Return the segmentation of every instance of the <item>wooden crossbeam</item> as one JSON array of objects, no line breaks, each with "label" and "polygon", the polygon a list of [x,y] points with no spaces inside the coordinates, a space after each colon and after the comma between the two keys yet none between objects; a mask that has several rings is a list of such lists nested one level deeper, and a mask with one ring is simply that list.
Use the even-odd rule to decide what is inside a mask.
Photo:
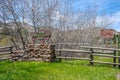
[{"label": "wooden crossbeam", "polygon": [[67,57],[59,56],[56,58],[61,59],[70,59],[83,60],[91,60],[89,58],[85,58],[73,57]]},{"label": "wooden crossbeam", "polygon": [[116,51],[120,51],[120,49],[112,48],[107,48],[95,47],[85,46],[81,46],[81,48],[91,49],[95,49],[104,50]]},{"label": "wooden crossbeam", "polygon": [[4,47],[0,47],[0,49],[12,48],[10,47],[12,46],[8,46]]},{"label": "wooden crossbeam", "polygon": [[10,59],[10,57],[3,57],[5,58],[0,58],[0,60],[3,60]]},{"label": "wooden crossbeam", "polygon": [[55,49],[55,51],[56,51],[60,52],[58,51],[65,52],[73,52],[86,53],[91,53],[91,51],[85,51],[81,50],[69,49]]},{"label": "wooden crossbeam", "polygon": [[0,55],[5,55],[10,54],[10,52],[0,52]]},{"label": "wooden crossbeam", "polygon": [[115,56],[111,55],[99,54],[91,54],[94,56],[100,56],[105,57],[116,58],[120,58],[120,56]]},{"label": "wooden crossbeam", "polygon": [[120,65],[120,63],[116,63],[108,62],[96,61],[92,61],[90,62],[96,63],[105,64],[116,65]]}]

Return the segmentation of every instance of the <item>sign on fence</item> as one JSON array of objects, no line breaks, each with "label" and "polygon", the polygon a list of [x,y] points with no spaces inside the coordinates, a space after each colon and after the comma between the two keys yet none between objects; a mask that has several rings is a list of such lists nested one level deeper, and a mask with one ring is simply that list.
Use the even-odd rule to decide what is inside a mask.
[{"label": "sign on fence", "polygon": [[38,31],[40,32],[33,32],[31,33],[33,44],[41,44],[39,43],[43,44],[48,41],[49,41],[50,38],[52,34],[50,30],[45,29],[41,29],[41,30]]},{"label": "sign on fence", "polygon": [[114,30],[112,29],[102,29],[101,32],[101,37],[104,39],[109,39],[114,38]]}]

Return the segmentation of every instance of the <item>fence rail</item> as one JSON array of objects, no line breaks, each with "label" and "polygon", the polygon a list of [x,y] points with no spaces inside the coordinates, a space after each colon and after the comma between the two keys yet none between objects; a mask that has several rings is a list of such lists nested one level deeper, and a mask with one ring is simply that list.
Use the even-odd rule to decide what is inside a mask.
[{"label": "fence rail", "polygon": [[12,52],[12,47],[11,46],[7,46],[5,47],[0,47],[0,60],[3,60],[10,59],[10,56]]},{"label": "fence rail", "polygon": [[80,48],[80,46],[89,46],[91,44],[87,43],[57,43],[56,46],[57,49],[66,48],[66,49],[69,48]]},{"label": "fence rail", "polygon": [[112,48],[107,48],[95,47],[85,46],[81,46],[81,48],[90,49],[94,49],[103,50],[116,51],[120,51],[120,49]]},{"label": "fence rail", "polygon": [[78,50],[70,49],[56,49],[56,51],[60,51],[67,52],[73,52],[86,53],[90,53],[91,51]]},{"label": "fence rail", "polygon": [[[83,53],[87,53],[89,57],[85,58],[76,57],[72,57],[58,56],[56,57],[60,60],[58,61],[61,61],[61,59],[70,59],[85,60],[89,60],[90,64],[90,65],[94,65],[94,63],[105,64],[110,64],[114,66],[114,67],[118,66],[119,69],[120,67],[120,49],[111,48],[107,48],[95,47],[85,46],[81,46],[82,50],[70,49],[56,49],[55,51],[59,53],[60,54],[62,52],[72,52]],[[95,56],[105,57],[112,58],[113,61],[111,62],[97,61],[94,59],[94,55]],[[104,52],[96,52],[96,50],[104,50]]]}]

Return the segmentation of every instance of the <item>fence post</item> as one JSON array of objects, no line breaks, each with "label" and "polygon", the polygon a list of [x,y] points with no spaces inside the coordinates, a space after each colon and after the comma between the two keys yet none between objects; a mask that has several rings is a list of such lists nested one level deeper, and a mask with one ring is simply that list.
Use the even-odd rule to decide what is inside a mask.
[{"label": "fence post", "polygon": [[[119,47],[119,39],[120,41],[118,34],[116,35],[114,35],[114,42],[117,46],[118,49]],[[119,51],[116,51],[116,53],[119,57],[120,56]],[[118,58],[118,63],[120,63],[120,58]],[[118,65],[118,68],[120,68],[120,65]]]},{"label": "fence post", "polygon": [[91,53],[90,54],[90,65],[94,65],[94,62],[91,62],[94,60],[93,53],[94,53],[93,49],[90,49]]},{"label": "fence post", "polygon": [[[60,43],[59,45],[58,43],[59,48],[58,46],[58,49],[61,49],[62,48]],[[60,61],[58,62],[61,62],[61,58],[57,59]],[[61,55],[61,51],[59,51],[60,57]]]},{"label": "fence post", "polygon": [[[118,46],[118,50],[120,47],[120,35],[118,35],[118,44],[117,42]],[[118,51],[118,56],[120,56],[120,51]],[[120,63],[120,59],[119,57],[118,60],[119,65]],[[118,64],[118,68],[120,68],[120,65],[119,66]]]},{"label": "fence post", "polygon": [[[120,57],[120,51],[118,51],[118,56]],[[118,59],[118,63],[120,64],[120,59],[119,57]],[[119,70],[120,69],[120,65],[119,64],[118,66]]]},{"label": "fence post", "polygon": [[[115,35],[115,39],[118,50],[120,47],[120,43],[119,45],[120,39],[120,35],[116,34],[118,35]],[[117,51],[117,55],[120,56],[120,51]],[[118,63],[120,63],[120,58],[118,58]],[[118,68],[120,68],[120,65],[118,65]]]},{"label": "fence post", "polygon": [[10,50],[11,54],[13,52],[12,47],[11,45]]},{"label": "fence post", "polygon": [[[116,57],[113,57],[113,63],[116,63]],[[116,56],[116,51],[114,50],[113,56]],[[116,67],[116,64],[113,64],[113,67]]]}]

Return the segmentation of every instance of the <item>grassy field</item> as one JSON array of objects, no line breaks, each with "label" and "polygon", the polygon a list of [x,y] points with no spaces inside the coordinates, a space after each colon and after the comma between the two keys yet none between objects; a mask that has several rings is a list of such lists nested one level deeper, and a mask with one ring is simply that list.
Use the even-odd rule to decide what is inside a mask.
[{"label": "grassy field", "polygon": [[111,66],[101,65],[89,66],[89,62],[84,61],[80,61],[74,60],[72,61],[68,60],[70,61],[66,60],[68,61],[62,61],[61,63],[53,62],[55,63],[50,63],[34,62],[16,62],[4,61],[0,61],[0,80],[116,80],[116,76],[119,72],[120,74],[120,70],[116,68],[114,68]]}]

